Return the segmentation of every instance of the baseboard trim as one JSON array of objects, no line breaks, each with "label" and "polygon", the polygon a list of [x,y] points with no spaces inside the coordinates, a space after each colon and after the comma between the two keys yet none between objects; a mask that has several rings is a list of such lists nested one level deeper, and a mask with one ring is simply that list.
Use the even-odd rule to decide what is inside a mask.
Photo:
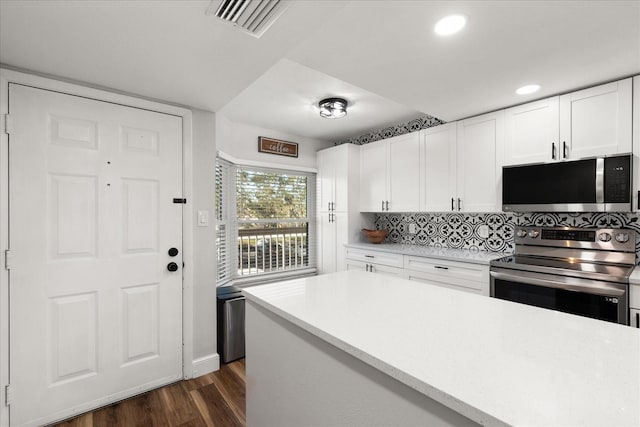
[{"label": "baseboard trim", "polygon": [[199,377],[199,376],[216,371],[220,369],[220,359],[219,354],[216,353],[195,359],[192,364],[193,374],[193,378]]}]

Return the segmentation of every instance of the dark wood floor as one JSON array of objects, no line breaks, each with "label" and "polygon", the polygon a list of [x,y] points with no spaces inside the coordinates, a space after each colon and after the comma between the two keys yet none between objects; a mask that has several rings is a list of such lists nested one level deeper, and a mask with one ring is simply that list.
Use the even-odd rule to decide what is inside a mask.
[{"label": "dark wood floor", "polygon": [[220,370],[197,378],[172,384],[114,404],[54,425],[56,427],[151,426],[172,426],[191,427],[206,426],[211,427],[246,426],[245,409],[245,363],[242,359],[222,366]]}]

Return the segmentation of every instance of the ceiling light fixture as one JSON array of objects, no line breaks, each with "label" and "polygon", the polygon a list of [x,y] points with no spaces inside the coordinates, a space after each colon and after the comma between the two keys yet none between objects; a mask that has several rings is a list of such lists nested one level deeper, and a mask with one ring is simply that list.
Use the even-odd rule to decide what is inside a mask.
[{"label": "ceiling light fixture", "polygon": [[444,36],[448,36],[456,33],[460,31],[466,24],[466,16],[458,14],[449,15],[439,20],[435,25],[434,30],[437,35]]},{"label": "ceiling light fixture", "polygon": [[521,95],[525,95],[530,94],[536,92],[540,89],[540,85],[534,84],[530,84],[532,85],[526,85],[521,87],[516,90],[516,94]]},{"label": "ceiling light fixture", "polygon": [[344,117],[347,113],[347,100],[340,98],[334,98],[326,98],[319,102],[320,116],[324,118],[332,118],[332,119]]}]

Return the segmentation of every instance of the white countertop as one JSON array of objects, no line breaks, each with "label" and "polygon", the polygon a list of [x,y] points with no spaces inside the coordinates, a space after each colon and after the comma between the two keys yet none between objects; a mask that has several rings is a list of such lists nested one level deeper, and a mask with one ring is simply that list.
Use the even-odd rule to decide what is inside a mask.
[{"label": "white countertop", "polygon": [[497,259],[512,254],[508,253],[481,251],[473,251],[466,249],[438,248],[431,246],[424,246],[408,244],[391,244],[349,243],[344,246],[348,247],[396,253],[434,258],[455,261],[460,261],[488,265],[491,260]]},{"label": "white countertop", "polygon": [[640,426],[640,330],[625,326],[543,309],[381,275],[355,271],[348,271],[252,287],[242,289],[248,300],[270,310],[309,332],[456,411],[484,425],[571,426]]}]

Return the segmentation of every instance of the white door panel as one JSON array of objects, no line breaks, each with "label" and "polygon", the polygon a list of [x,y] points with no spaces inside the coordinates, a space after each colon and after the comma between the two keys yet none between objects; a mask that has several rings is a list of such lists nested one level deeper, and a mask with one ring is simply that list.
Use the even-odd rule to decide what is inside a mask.
[{"label": "white door panel", "polygon": [[[177,380],[182,377],[182,271],[169,272],[166,267],[170,261],[182,266],[182,205],[171,202],[182,194],[182,122],[178,117],[17,85],[10,85],[10,112],[14,125],[10,138],[10,243],[14,258],[10,280],[10,352],[12,400],[10,414],[12,425],[37,425],[56,420]],[[166,252],[175,246],[181,254],[171,259]]]}]

